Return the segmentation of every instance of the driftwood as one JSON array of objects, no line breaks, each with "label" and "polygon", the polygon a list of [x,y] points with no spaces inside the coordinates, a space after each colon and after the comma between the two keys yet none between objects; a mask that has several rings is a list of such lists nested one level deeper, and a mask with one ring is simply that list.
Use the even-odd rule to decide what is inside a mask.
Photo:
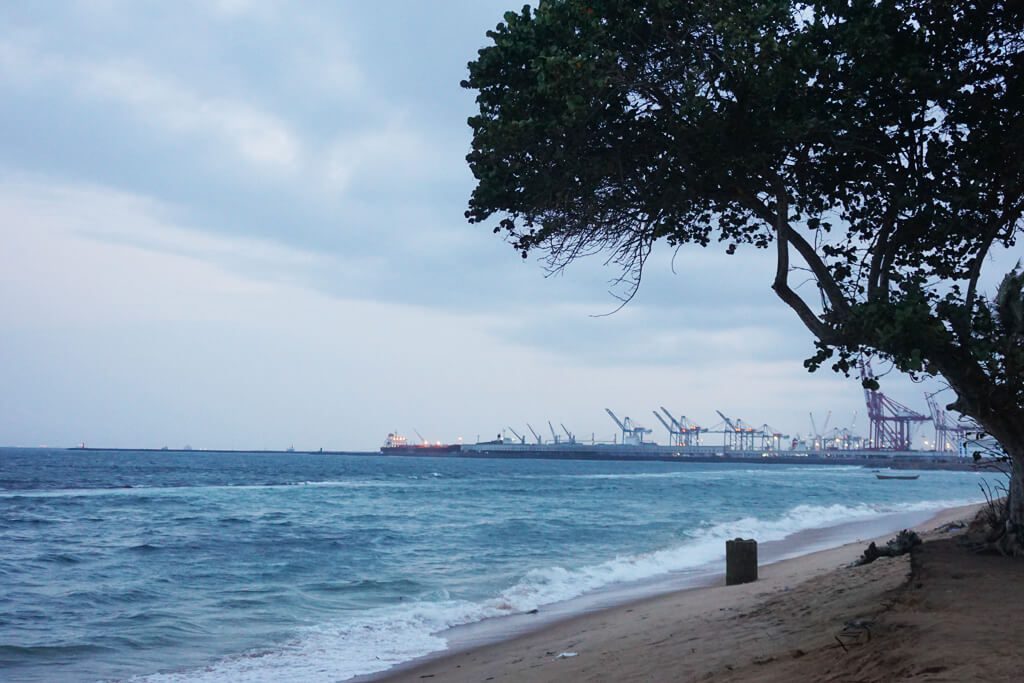
[{"label": "driftwood", "polygon": [[914,547],[923,542],[916,532],[905,529],[899,532],[897,536],[887,542],[885,546],[879,548],[874,542],[870,543],[861,556],[854,564],[858,566],[869,564],[881,557],[892,557],[906,554]]},{"label": "driftwood", "polygon": [[868,619],[855,619],[849,621],[844,624],[844,628],[834,638],[846,653],[848,650],[845,641],[859,641],[862,637],[866,636],[866,641],[871,641],[871,627],[875,622]]}]

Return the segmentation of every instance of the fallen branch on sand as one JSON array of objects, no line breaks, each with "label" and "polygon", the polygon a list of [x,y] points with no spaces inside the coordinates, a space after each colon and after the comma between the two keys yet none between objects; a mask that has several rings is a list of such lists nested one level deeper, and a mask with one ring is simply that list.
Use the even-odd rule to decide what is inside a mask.
[{"label": "fallen branch on sand", "polygon": [[866,635],[866,641],[871,641],[871,626],[875,623],[871,620],[863,619],[854,619],[845,623],[842,631],[834,637],[845,652],[849,652],[844,641],[850,640],[855,641],[859,641],[861,637]]},{"label": "fallen branch on sand", "polygon": [[904,529],[897,534],[894,538],[889,540],[884,547],[878,548],[874,542],[870,543],[858,560],[854,562],[854,566],[862,566],[870,563],[881,557],[894,557],[908,553],[914,547],[921,544],[922,540],[916,532]]}]

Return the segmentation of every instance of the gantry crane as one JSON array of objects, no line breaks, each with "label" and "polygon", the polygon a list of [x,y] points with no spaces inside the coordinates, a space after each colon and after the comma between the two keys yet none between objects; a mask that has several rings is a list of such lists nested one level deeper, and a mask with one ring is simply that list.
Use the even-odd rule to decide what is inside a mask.
[{"label": "gantry crane", "polygon": [[623,444],[639,445],[643,443],[643,435],[652,433],[652,430],[639,425],[634,424],[631,419],[627,416],[624,420],[620,420],[610,409],[606,408],[605,410],[622,431]]},{"label": "gantry crane", "polygon": [[761,438],[761,448],[764,450],[782,450],[782,440],[791,438],[788,434],[784,434],[773,428],[767,424],[763,424],[759,430],[759,434]]},{"label": "gantry crane", "polygon": [[969,431],[978,429],[969,425],[955,423],[948,416],[946,410],[940,407],[934,397],[942,390],[925,395],[926,401],[929,407],[930,415],[935,428],[935,441],[933,450],[944,452],[960,452],[963,448]]},{"label": "gantry crane", "polygon": [[704,430],[698,425],[687,419],[686,416],[682,416],[677,420],[669,410],[663,406],[659,406],[661,410],[669,420],[676,430],[676,445],[683,446],[699,445],[700,439],[700,433]]},{"label": "gantry crane", "polygon": [[675,429],[675,428],[665,421],[657,411],[652,411],[657,420],[665,427],[668,432],[670,446],[681,446],[681,436]]},{"label": "gantry crane", "polygon": [[811,433],[812,443],[812,450],[827,449],[828,447],[825,436],[827,432],[832,412],[829,410],[823,427],[820,431],[817,427],[813,412],[809,414],[812,429]]},{"label": "gantry crane", "polygon": [[734,421],[727,417],[720,411],[716,410],[716,412],[725,422],[727,429],[723,430],[723,434],[727,437],[728,445],[731,445],[739,450],[755,450],[755,445],[754,441],[758,430],[738,419]]},{"label": "gantry crane", "polygon": [[[870,448],[901,451],[910,450],[912,438],[912,431],[914,424],[929,421],[927,417],[892,399],[877,391],[865,388],[864,392],[869,421],[869,431],[868,444]],[[874,378],[869,362],[865,360],[860,363],[861,381]]]}]

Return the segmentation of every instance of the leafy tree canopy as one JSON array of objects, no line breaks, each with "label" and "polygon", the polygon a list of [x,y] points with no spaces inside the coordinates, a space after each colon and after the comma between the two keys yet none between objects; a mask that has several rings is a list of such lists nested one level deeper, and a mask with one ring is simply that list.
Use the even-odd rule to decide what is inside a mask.
[{"label": "leafy tree canopy", "polygon": [[[992,250],[1013,247],[1024,229],[1024,6],[1009,0],[837,0],[805,3],[778,0],[543,0],[535,7],[507,13],[470,67],[463,86],[477,91],[479,114],[470,118],[474,141],[467,159],[477,181],[466,216],[474,223],[496,218],[498,228],[524,256],[538,250],[557,269],[583,255],[604,252],[637,284],[651,246],[661,239],[673,246],[721,242],[728,253],[745,246],[771,250],[778,265],[773,289],[817,338],[811,370],[830,359],[835,369],[848,372],[857,354],[880,354],[905,371],[943,375],[957,393],[955,408],[975,418],[1024,462],[1024,281],[1018,270],[1007,275],[997,296],[984,297],[977,286]],[[809,270],[818,288],[810,298],[789,286],[794,268]]]}]

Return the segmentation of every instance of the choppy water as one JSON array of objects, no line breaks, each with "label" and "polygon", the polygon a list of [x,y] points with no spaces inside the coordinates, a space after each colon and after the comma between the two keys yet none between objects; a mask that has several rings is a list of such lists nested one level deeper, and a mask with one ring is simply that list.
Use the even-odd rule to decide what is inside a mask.
[{"label": "choppy water", "polygon": [[459,459],[290,454],[118,453],[0,449],[0,679],[11,681],[335,681],[370,672],[446,647],[445,628],[532,609],[615,585],[695,570],[724,555],[723,539],[741,535],[772,541],[798,531],[899,511],[924,510],[979,500],[978,474],[922,471],[919,481],[885,482],[862,469],[841,467]]}]

